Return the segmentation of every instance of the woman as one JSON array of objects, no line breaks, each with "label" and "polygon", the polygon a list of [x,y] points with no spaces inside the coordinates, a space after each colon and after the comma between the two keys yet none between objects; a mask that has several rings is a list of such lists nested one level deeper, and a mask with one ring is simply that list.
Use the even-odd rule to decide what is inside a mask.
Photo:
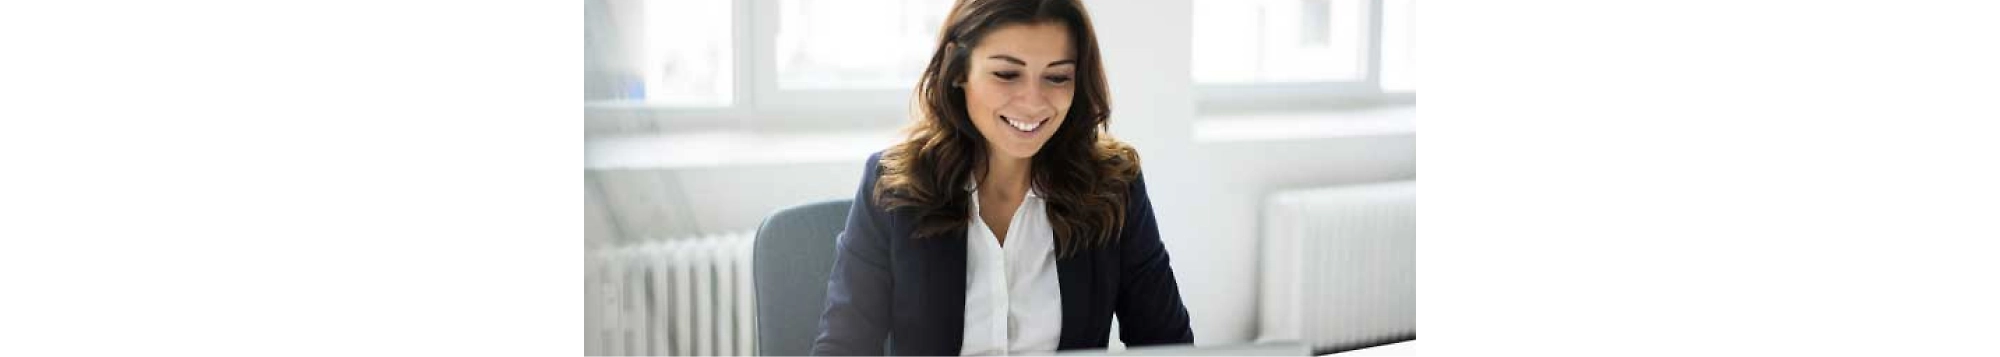
[{"label": "woman", "polygon": [[1089,18],[1076,0],[960,0],[950,12],[933,55],[915,91],[915,121],[905,141],[870,157],[844,231],[839,236],[814,355],[919,355],[1021,354],[1105,347],[1114,313],[1121,323],[1120,337],[1128,345],[1192,343],[1193,336],[1141,177],[1137,152],[1105,133],[1109,111],[1105,77]]}]

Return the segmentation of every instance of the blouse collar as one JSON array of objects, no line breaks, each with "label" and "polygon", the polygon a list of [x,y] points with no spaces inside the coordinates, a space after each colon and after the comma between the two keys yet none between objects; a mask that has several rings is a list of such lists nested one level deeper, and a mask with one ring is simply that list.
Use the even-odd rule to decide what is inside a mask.
[{"label": "blouse collar", "polygon": [[[968,180],[963,188],[967,192],[977,192],[977,180]],[[1039,199],[1041,196],[1038,189],[1031,184],[1026,196],[1028,198],[1035,198]]]}]

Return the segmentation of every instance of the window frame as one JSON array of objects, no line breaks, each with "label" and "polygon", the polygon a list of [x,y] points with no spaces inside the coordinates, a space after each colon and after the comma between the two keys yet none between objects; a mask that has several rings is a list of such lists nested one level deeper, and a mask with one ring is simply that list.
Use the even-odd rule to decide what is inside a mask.
[{"label": "window frame", "polygon": [[708,107],[664,105],[635,100],[598,100],[586,102],[586,118],[596,118],[597,123],[586,124],[587,132],[654,132],[732,129],[767,131],[795,131],[893,127],[906,121],[910,89],[781,89],[778,84],[775,53],[780,0],[731,0],[731,22],[732,60],[749,65],[733,67],[732,99],[729,105]]},{"label": "window frame", "polygon": [[[659,132],[728,129],[767,131],[803,131],[898,127],[908,121],[912,88],[876,89],[780,89],[775,56],[780,0],[731,0],[731,35],[733,60],[745,65],[734,66],[731,104],[713,107],[672,106],[635,100],[594,100],[585,102],[586,133],[625,132]],[[1236,83],[1193,83],[1197,115],[1339,110],[1353,108],[1415,105],[1415,91],[1391,92],[1381,89],[1384,0],[1362,0],[1365,9],[1363,79],[1348,81]]]},{"label": "window frame", "polygon": [[[752,26],[748,33],[753,52],[760,55],[753,57],[751,70],[757,74],[748,81],[753,96],[760,101],[754,106],[757,112],[771,115],[773,120],[828,120],[818,117],[832,115],[833,121],[858,125],[899,123],[903,118],[914,83],[909,88],[895,89],[871,88],[837,89],[785,89],[779,86],[775,55],[779,21],[779,0],[750,0],[738,2],[750,5],[745,14]],[[894,121],[884,120],[884,116],[893,116]]]},{"label": "window frame", "polygon": [[1361,80],[1342,81],[1269,82],[1253,83],[1208,83],[1194,82],[1198,114],[1229,114],[1334,110],[1365,107],[1406,106],[1415,104],[1415,91],[1385,91],[1381,86],[1384,0],[1362,0],[1366,22],[1362,40],[1365,53],[1360,60],[1363,71]]}]

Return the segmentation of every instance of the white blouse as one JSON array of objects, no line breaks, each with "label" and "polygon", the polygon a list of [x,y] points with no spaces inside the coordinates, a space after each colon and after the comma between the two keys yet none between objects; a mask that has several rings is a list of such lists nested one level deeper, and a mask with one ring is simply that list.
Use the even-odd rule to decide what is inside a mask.
[{"label": "white blouse", "polygon": [[979,215],[977,185],[969,185],[973,215],[967,234],[967,282],[962,355],[1051,354],[1058,345],[1062,323],[1059,279],[1053,244],[1054,237],[1047,215],[1045,203],[1031,188],[1012,216],[1004,247]]}]

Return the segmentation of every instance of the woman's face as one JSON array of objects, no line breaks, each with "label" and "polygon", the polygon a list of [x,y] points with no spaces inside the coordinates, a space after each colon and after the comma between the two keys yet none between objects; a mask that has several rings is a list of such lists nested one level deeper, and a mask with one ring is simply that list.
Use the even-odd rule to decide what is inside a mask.
[{"label": "woman's face", "polygon": [[993,29],[971,49],[969,72],[963,86],[969,117],[985,139],[989,152],[999,158],[1031,158],[1061,125],[1070,107],[1075,90],[1075,53],[1070,40],[1067,26],[1058,22],[1004,25]]}]

